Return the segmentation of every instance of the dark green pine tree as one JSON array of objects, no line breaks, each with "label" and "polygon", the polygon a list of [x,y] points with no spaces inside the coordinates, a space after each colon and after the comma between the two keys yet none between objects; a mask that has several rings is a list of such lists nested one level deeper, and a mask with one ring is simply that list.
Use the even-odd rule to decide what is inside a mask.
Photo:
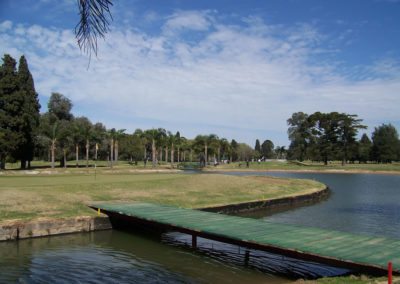
[{"label": "dark green pine tree", "polygon": [[261,153],[261,147],[259,139],[256,139],[255,146],[255,151],[258,151],[256,152]]},{"label": "dark green pine tree", "polygon": [[18,74],[18,82],[20,91],[23,95],[23,107],[21,116],[23,121],[21,131],[24,138],[18,148],[15,157],[21,161],[21,168],[24,169],[27,165],[30,169],[30,162],[32,161],[34,153],[35,138],[35,134],[39,124],[40,110],[40,106],[37,93],[34,86],[34,81],[29,69],[27,62],[24,56],[21,56],[19,61]]},{"label": "dark green pine tree", "polygon": [[5,169],[6,158],[10,158],[19,146],[24,138],[20,131],[22,123],[21,115],[23,106],[23,97],[19,89],[18,80],[16,69],[16,60],[7,54],[5,54],[3,58],[3,63],[0,68],[0,168]]}]

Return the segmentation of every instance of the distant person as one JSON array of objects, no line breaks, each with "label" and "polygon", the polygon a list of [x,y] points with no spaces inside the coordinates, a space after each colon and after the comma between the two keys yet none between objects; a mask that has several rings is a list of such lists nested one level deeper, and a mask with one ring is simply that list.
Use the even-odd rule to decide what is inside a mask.
[{"label": "distant person", "polygon": [[246,167],[249,168],[249,160],[247,158],[246,163]]}]

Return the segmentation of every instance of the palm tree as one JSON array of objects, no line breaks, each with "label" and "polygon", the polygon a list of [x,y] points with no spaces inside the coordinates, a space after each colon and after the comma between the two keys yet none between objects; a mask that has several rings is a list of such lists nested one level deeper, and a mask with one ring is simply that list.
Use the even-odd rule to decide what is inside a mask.
[{"label": "palm tree", "polygon": [[93,126],[89,119],[85,117],[78,117],[73,120],[73,139],[75,144],[76,158],[76,165],[78,168],[79,158],[79,144],[85,143],[86,157],[86,167],[88,167],[89,153],[89,142],[93,135]]},{"label": "palm tree", "polygon": [[184,162],[186,162],[186,151],[189,150],[189,144],[188,140],[184,137],[181,137],[180,139],[180,143],[182,150],[182,157],[183,155],[182,160]]},{"label": "palm tree", "polygon": [[179,164],[180,160],[180,154],[181,142],[181,138],[180,133],[178,130],[177,133],[175,135],[175,144],[177,148],[177,161]]},{"label": "palm tree", "polygon": [[231,148],[230,144],[228,140],[224,138],[223,138],[221,139],[220,140],[220,150],[221,148],[223,158],[226,159],[227,157],[225,156],[231,157]]},{"label": "palm tree", "polygon": [[170,159],[171,163],[171,167],[174,167],[174,155],[176,140],[176,135],[172,134],[169,130],[168,132],[168,139],[170,147],[170,152],[171,154]]},{"label": "palm tree", "polygon": [[146,137],[150,142],[151,140],[152,156],[152,166],[155,167],[156,165],[156,143],[159,137],[159,133],[158,129],[153,129],[155,128],[148,130],[147,130],[144,132]]},{"label": "palm tree", "polygon": [[217,135],[213,134],[210,134],[208,137],[208,143],[211,149],[213,150],[214,162],[220,161],[220,157],[221,147],[220,141]]},{"label": "palm tree", "polygon": [[163,128],[158,128],[158,134],[156,146],[157,146],[159,150],[158,155],[159,153],[159,161],[163,161],[162,160],[163,147],[167,144],[167,131]]},{"label": "palm tree", "polygon": [[119,141],[124,135],[124,131],[125,133],[126,129],[120,129],[116,131],[115,130],[114,137],[114,160],[116,165],[118,163],[119,145]]}]

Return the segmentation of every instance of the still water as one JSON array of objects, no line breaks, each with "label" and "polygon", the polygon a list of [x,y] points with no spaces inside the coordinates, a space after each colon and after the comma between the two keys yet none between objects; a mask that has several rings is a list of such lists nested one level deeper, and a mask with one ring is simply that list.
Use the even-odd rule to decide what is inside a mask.
[{"label": "still water", "polygon": [[[192,239],[185,235],[176,233],[157,235],[148,235],[112,230],[101,232],[78,234],[0,243],[0,283],[249,283],[285,283],[290,279],[346,274],[346,270],[322,266],[256,251],[250,251],[250,262],[245,262],[245,249],[203,239],[198,240],[198,251],[191,250],[189,244]],[[355,174],[251,173],[235,173],[228,174],[242,175],[246,174],[269,175],[287,177],[316,179],[326,184],[331,188],[332,194],[327,200],[317,204],[298,208],[272,214],[267,211],[261,211],[247,216],[255,218],[265,218],[275,222],[297,224],[369,235],[378,235],[400,239],[400,176]]]},{"label": "still water", "polygon": [[[250,173],[253,175],[269,175],[281,177],[315,179],[329,186],[331,190],[331,194],[327,200],[314,205],[297,208],[272,215],[266,211],[262,211],[251,214],[245,214],[249,217],[264,218],[274,222],[281,223],[297,224],[311,227],[316,227],[367,235],[383,236],[391,238],[400,239],[400,175],[356,174],[332,174],[310,173],[281,173]],[[236,175],[244,175],[248,173],[228,173]]]}]

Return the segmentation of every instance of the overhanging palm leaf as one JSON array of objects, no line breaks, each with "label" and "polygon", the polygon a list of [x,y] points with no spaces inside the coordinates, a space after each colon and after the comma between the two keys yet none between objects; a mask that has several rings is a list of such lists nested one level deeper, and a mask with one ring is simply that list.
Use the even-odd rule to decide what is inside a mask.
[{"label": "overhanging palm leaf", "polygon": [[97,40],[99,37],[103,38],[109,29],[109,19],[113,20],[109,7],[113,5],[111,0],[78,0],[80,20],[75,29],[75,33],[80,49],[91,56],[92,50],[97,57]]}]

